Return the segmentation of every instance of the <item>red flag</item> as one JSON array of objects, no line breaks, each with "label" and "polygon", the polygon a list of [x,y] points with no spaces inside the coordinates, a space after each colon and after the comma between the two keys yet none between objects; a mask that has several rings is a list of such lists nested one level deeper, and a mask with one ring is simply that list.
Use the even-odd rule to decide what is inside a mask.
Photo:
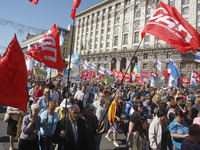
[{"label": "red flag", "polygon": [[163,72],[163,76],[169,77],[170,76],[170,72],[169,74],[167,69]]},{"label": "red flag", "polygon": [[196,82],[200,82],[200,75],[199,73],[197,77],[195,77]]},{"label": "red flag", "polygon": [[163,40],[169,44],[183,53],[185,53],[191,50],[195,52],[200,45],[200,36],[198,32],[182,17],[176,9],[175,7],[166,4],[162,2],[161,1],[158,7],[153,15],[149,20],[146,26],[142,32],[141,34],[142,36],[142,40],[146,33],[147,33],[151,34]]},{"label": "red flag", "polygon": [[0,68],[1,72],[0,75],[0,102],[1,104],[18,108],[23,111],[26,112],[27,108],[28,97],[26,91],[28,75],[27,74],[27,70],[24,55],[15,35],[13,39],[6,50],[6,51],[3,56],[4,57],[0,57]]},{"label": "red flag", "polygon": [[118,78],[116,78],[120,81],[122,81],[124,74],[123,73],[119,71],[118,74]]},{"label": "red flag", "polygon": [[193,72],[194,78],[195,78],[200,74],[198,72],[194,71]]},{"label": "red flag", "polygon": [[74,21],[75,20],[76,8],[78,8],[81,2],[81,0],[74,0],[73,3],[72,9],[71,12],[71,17]]},{"label": "red flag", "polygon": [[183,77],[181,79],[181,83],[184,84],[190,84],[190,79]]},{"label": "red flag", "polygon": [[36,60],[40,62],[43,62],[47,67],[54,68],[59,70],[65,67],[65,64],[63,60],[62,60],[59,43],[59,31],[57,28],[56,24],[54,24],[54,25],[51,29],[47,31],[43,37],[34,45],[33,45],[29,51],[27,51],[27,54],[30,55]]},{"label": "red flag", "polygon": [[39,0],[29,0],[30,2],[36,5],[37,3],[38,5]]}]

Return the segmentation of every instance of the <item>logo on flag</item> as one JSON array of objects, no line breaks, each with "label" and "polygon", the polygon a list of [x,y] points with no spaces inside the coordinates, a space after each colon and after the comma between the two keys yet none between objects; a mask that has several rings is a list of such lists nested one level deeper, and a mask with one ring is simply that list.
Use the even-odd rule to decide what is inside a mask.
[{"label": "logo on flag", "polygon": [[194,29],[194,27],[189,24],[180,14],[176,9],[175,7],[168,5],[167,5],[161,1],[158,7],[152,16],[143,30],[141,34],[142,38],[143,39],[146,33],[148,33],[157,37],[163,40],[169,44],[183,53],[185,53],[191,50],[195,52],[200,45],[200,36],[198,32]]},{"label": "logo on flag", "polygon": [[190,84],[190,79],[183,77],[181,79],[181,83],[184,84]]}]

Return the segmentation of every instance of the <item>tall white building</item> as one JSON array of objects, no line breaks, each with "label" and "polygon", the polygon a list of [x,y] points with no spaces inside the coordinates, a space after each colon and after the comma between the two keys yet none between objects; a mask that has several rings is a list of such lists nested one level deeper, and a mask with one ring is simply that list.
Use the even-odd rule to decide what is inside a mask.
[{"label": "tall white building", "polygon": [[[155,10],[160,0],[105,0],[89,8],[82,11],[76,15],[77,21],[75,41],[75,50],[78,50],[81,58],[80,66],[81,68],[83,63],[86,59],[90,64],[93,63],[97,65],[97,67],[104,67],[109,70],[125,71],[128,66],[133,55],[141,40],[141,33],[152,14]],[[139,48],[136,55],[137,56],[140,70],[144,71],[149,73],[156,70],[156,59],[163,63],[163,70],[161,71],[157,70],[157,73],[162,76],[162,72],[167,69],[170,55],[179,67],[179,72],[182,76],[189,77],[191,72],[191,68],[200,72],[200,65],[194,62],[195,53],[189,51],[187,54],[183,54],[163,41],[151,35],[146,34],[146,35]],[[182,16],[196,29],[200,32],[200,0],[162,0],[164,3],[175,6]],[[85,51],[81,51],[83,43],[85,47]],[[131,65],[129,71],[132,71],[134,65]]]}]

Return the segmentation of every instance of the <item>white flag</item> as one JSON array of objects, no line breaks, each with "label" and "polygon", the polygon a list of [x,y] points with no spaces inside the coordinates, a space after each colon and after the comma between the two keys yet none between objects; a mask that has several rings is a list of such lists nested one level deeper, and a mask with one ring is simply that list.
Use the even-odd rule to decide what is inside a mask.
[{"label": "white flag", "polygon": [[[29,55],[27,55],[26,58],[26,63],[27,69],[28,71],[32,71],[33,67],[33,58]],[[30,45],[28,45],[28,47],[27,52],[30,48]]]},{"label": "white flag", "polygon": [[161,72],[162,70],[162,63],[159,61],[157,61],[157,67]]},{"label": "white flag", "polygon": [[89,65],[87,61],[84,61],[83,66],[84,69],[88,69],[89,67]]}]

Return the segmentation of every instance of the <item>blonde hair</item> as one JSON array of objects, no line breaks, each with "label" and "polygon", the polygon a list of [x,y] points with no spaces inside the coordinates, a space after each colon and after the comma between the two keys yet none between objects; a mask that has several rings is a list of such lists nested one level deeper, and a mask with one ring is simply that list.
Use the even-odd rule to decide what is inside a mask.
[{"label": "blonde hair", "polygon": [[159,98],[161,97],[157,94],[153,96],[155,97],[152,98],[152,100],[154,103],[158,103],[158,98]]},{"label": "blonde hair", "polygon": [[195,100],[195,104],[197,104],[198,105],[200,101],[200,97],[197,97]]},{"label": "blonde hair", "polygon": [[43,94],[45,94],[49,92],[50,91],[49,88],[45,88],[43,92]]},{"label": "blonde hair", "polygon": [[99,92],[97,96],[99,100],[99,98],[102,94],[103,95],[105,96],[105,94],[101,92],[100,93]]}]

